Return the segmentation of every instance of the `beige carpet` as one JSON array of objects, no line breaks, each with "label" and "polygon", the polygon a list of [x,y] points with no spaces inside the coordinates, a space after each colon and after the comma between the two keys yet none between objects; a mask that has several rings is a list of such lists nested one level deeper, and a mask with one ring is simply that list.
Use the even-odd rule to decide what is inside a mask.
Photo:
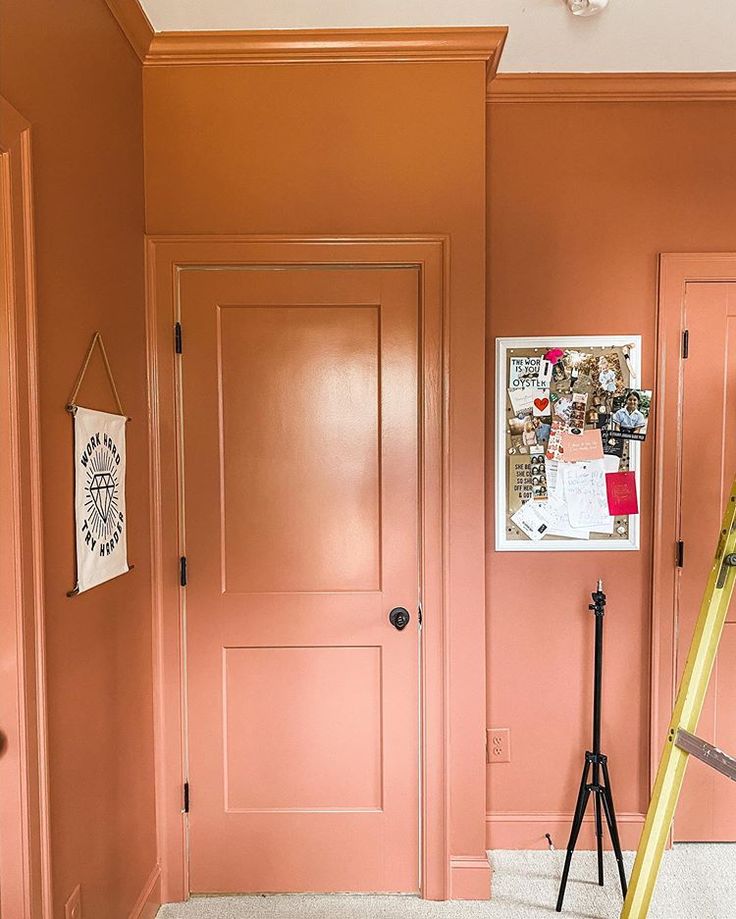
[{"label": "beige carpet", "polygon": [[[554,911],[564,852],[524,851],[495,851],[490,854],[493,871],[493,899],[488,902],[433,903],[405,896],[342,895],[324,896],[308,895],[217,897],[195,897],[185,904],[171,904],[161,908],[156,919],[333,919],[503,919],[549,919],[558,915]],[[649,919],[736,919],[736,845],[681,845],[666,853]],[[595,852],[580,852],[574,858],[562,916],[572,919],[618,919],[622,903],[615,865],[611,853],[606,853],[606,885],[602,888],[596,884]],[[634,853],[625,853],[628,877]]]}]

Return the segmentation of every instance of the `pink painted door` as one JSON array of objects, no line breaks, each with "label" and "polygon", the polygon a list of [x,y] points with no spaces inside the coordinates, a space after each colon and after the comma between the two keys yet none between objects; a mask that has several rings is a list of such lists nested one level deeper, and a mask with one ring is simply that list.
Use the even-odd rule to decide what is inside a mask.
[{"label": "pink painted door", "polygon": [[[687,284],[685,326],[689,331],[688,357],[683,362],[684,384],[681,516],[681,537],[684,541],[684,565],[679,575],[678,680],[682,673],[716,545],[725,504],[736,472],[736,283],[709,283]],[[675,841],[736,841],[736,785],[691,756],[674,824]],[[731,604],[706,702],[696,734],[736,756],[736,604]]]},{"label": "pink painted door", "polygon": [[[418,891],[418,569],[418,275],[414,269],[224,269],[181,273],[183,466],[183,526],[188,568],[185,602],[190,808],[190,885],[192,892],[371,891]],[[388,622],[391,609],[404,606],[412,619],[402,632]]]}]

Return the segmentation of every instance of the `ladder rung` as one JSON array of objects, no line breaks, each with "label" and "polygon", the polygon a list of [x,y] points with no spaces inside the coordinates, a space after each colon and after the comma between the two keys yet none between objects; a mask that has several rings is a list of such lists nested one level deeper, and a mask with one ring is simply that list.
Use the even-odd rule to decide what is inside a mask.
[{"label": "ladder rung", "polygon": [[736,782],[736,758],[732,757],[711,744],[680,728],[677,733],[675,740],[675,745],[682,750],[702,761],[730,779]]}]

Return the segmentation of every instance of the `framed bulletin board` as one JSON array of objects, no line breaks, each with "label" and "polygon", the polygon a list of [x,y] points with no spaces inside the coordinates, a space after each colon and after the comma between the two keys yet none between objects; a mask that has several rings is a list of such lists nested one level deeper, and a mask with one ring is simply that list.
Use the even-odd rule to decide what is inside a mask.
[{"label": "framed bulletin board", "polygon": [[[638,476],[641,441],[645,438],[652,392],[640,390],[641,338],[635,335],[567,336],[524,338],[500,338],[496,340],[496,550],[507,551],[587,551],[640,549],[639,513],[610,513],[610,502],[606,500],[607,473],[631,473],[623,477],[634,494],[618,506],[638,510],[639,486]],[[632,390],[638,401],[628,403],[633,410],[641,409],[643,422],[634,435],[621,434],[625,429],[613,422]],[[573,454],[590,446],[598,451],[591,461],[571,462]]]}]

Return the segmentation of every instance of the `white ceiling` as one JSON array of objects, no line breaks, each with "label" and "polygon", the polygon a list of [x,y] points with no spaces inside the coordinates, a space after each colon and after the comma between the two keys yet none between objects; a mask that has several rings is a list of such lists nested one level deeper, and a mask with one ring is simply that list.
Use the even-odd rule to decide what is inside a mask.
[{"label": "white ceiling", "polygon": [[369,0],[140,0],[156,31],[282,29],[307,29],[320,28],[509,25],[509,35],[499,70],[508,72],[561,71],[736,71],[736,0],[610,0],[608,8],[592,18],[572,17],[562,0]]}]

